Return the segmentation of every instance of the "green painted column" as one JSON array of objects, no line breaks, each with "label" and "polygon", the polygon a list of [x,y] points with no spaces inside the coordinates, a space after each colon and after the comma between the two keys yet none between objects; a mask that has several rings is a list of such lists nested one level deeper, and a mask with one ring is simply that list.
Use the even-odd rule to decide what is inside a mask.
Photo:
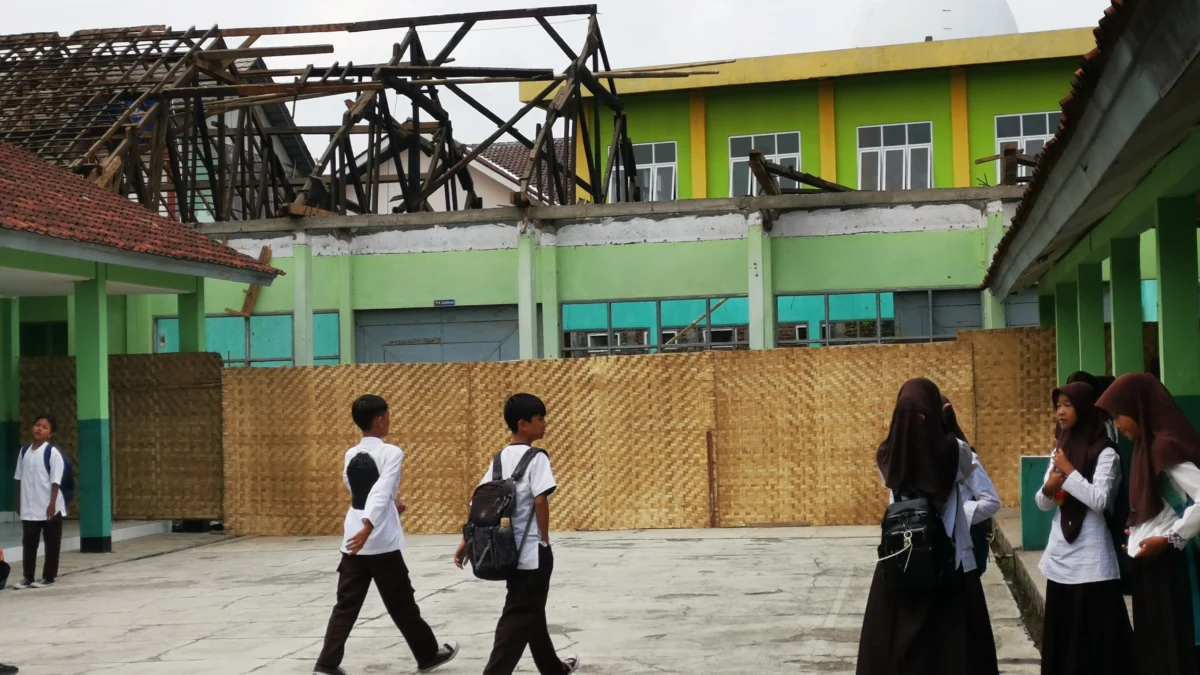
[{"label": "green painted column", "polygon": [[314,360],[312,253],[308,235],[302,232],[295,235],[293,246],[293,268],[292,272],[294,288],[293,311],[293,357],[295,366],[312,366]]},{"label": "green painted column", "polygon": [[190,293],[186,293],[178,295],[179,340],[180,352],[187,353],[201,353],[207,351],[205,327],[205,286],[203,278],[196,278],[197,291]]},{"label": "green painted column", "polygon": [[536,252],[538,263],[537,277],[539,296],[542,309],[542,345],[544,358],[554,359],[561,358],[561,339],[562,335],[559,296],[558,297],[557,247],[543,243]]},{"label": "green painted column", "polygon": [[1058,283],[1055,290],[1056,343],[1057,347],[1057,372],[1059,385],[1063,385],[1070,374],[1080,369],[1080,348],[1079,335],[1077,283]]},{"label": "green painted column", "polygon": [[775,300],[771,261],[771,239],[760,222],[751,223],[748,228],[747,241],[749,305],[749,340],[751,349],[773,349],[776,343]]},{"label": "green painted column", "polygon": [[1175,397],[1200,395],[1200,291],[1198,287],[1197,242],[1197,211],[1194,196],[1158,200],[1156,211],[1156,224],[1159,271],[1159,356],[1162,382]]},{"label": "green painted column", "polygon": [[1039,325],[1043,327],[1051,327],[1056,325],[1056,314],[1055,310],[1056,298],[1055,294],[1039,294],[1038,298],[1039,312]]},{"label": "green painted column", "polygon": [[1077,302],[1079,341],[1079,369],[1097,375],[1107,374],[1107,367],[1103,293],[1102,267],[1099,262],[1079,265],[1077,273]]},{"label": "green painted column", "polygon": [[983,327],[986,329],[1001,329],[1006,327],[1006,318],[1004,302],[996,297],[990,290],[983,290],[981,293],[981,301],[983,313]]},{"label": "green painted column", "polygon": [[18,512],[16,481],[11,480],[15,471],[20,442],[19,388],[19,299],[2,299],[0,303],[0,512]]},{"label": "green painted column", "polygon": [[345,364],[355,364],[355,325],[352,299],[353,277],[353,259],[347,250],[336,257],[338,280],[338,316],[340,363]]},{"label": "green painted column", "polygon": [[76,336],[77,330],[76,309],[76,297],[70,294],[67,298],[67,322],[68,326],[67,341],[67,354],[70,356],[76,356]]},{"label": "green painted column", "polygon": [[81,551],[92,553],[110,553],[112,520],[108,368],[106,267],[98,264],[96,278],[75,283],[75,314],[79,338],[75,357],[78,416],[78,502],[80,525]]},{"label": "green painted column", "polygon": [[518,235],[518,270],[517,268],[519,359],[537,359],[537,293],[536,280],[537,230],[533,223],[525,223],[523,232]]},{"label": "green painted column", "polygon": [[1116,239],[1111,242],[1110,283],[1112,330],[1112,351],[1113,375],[1142,372],[1144,368],[1144,341],[1139,238]]},{"label": "green painted column", "polygon": [[131,295],[126,297],[126,350],[128,354],[147,354],[154,353],[154,322],[150,309],[151,295]]},{"label": "green painted column", "polygon": [[[985,240],[986,260],[991,260],[994,256],[997,247],[1006,232],[1002,203],[989,204],[986,217]],[[1006,319],[1005,306],[1002,298],[997,298],[990,290],[986,289],[981,292],[981,302],[983,313],[983,328],[988,329],[1001,329],[1006,327]]]}]

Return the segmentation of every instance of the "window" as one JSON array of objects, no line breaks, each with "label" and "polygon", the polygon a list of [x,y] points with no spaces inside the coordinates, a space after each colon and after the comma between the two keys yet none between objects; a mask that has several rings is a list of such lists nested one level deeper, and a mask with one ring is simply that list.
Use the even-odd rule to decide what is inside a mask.
[{"label": "window", "polygon": [[[637,170],[636,181],[641,193],[641,201],[668,201],[677,199],[677,151],[675,141],[646,144],[635,144],[633,148]],[[622,201],[625,196],[624,168],[618,160],[610,186],[609,202]]]},{"label": "window", "polygon": [[[974,289],[961,290],[928,290],[904,292],[877,292],[798,296],[778,296],[777,301],[777,343],[782,347],[834,345],[839,344],[924,342],[954,339],[958,330],[982,327],[982,307],[979,291]],[[820,333],[812,336],[809,326],[820,326]]]},{"label": "window", "polygon": [[[730,197],[764,194],[750,169],[749,158],[751,150],[760,150],[766,160],[799,171],[801,166],[800,157],[800,132],[786,132],[784,133],[730,137],[729,142],[730,170]],[[782,189],[799,189],[799,184],[792,180],[780,178],[779,183]]]},{"label": "window", "polygon": [[[996,143],[997,155],[1007,148],[1016,147],[1020,153],[1035,157],[1040,154],[1044,146],[1055,134],[1061,113],[1053,112],[1018,115],[996,116]],[[1033,167],[1018,166],[1018,176],[1028,176],[1032,174]],[[1000,171],[1000,162],[996,163],[997,176]]]},{"label": "window", "polygon": [[567,303],[562,306],[563,352],[565,357],[574,357],[700,351],[711,349],[749,349],[749,305],[746,297],[585,303]]},{"label": "window", "polygon": [[[264,314],[247,317],[226,314],[206,317],[205,326],[207,351],[221,354],[225,367],[274,367],[294,365],[293,352],[293,316],[289,314]],[[313,312],[314,365],[335,365],[340,363],[339,317],[337,312]],[[178,319],[173,317],[155,318],[154,353],[174,353],[179,351]]]},{"label": "window", "polygon": [[863,190],[887,190],[926,189],[932,187],[932,122],[915,123],[865,127],[858,127],[859,187]]}]

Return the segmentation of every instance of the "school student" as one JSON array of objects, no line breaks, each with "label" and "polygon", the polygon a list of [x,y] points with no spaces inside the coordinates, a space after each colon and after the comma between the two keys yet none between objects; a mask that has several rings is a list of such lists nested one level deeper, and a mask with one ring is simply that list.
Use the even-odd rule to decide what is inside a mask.
[{"label": "school student", "polygon": [[[19,483],[21,517],[23,528],[23,578],[14,588],[18,590],[47,587],[55,583],[58,573],[63,524],[63,520],[67,513],[66,502],[60,490],[64,468],[62,453],[49,442],[57,428],[55,419],[49,415],[41,415],[35,418],[32,430],[33,443],[22,448],[14,477]],[[40,543],[45,540],[45,555],[42,578],[35,581],[37,555]]]},{"label": "school student", "polygon": [[[1094,395],[1093,400],[1098,400],[1112,383],[1114,379],[1108,376],[1097,377],[1085,371],[1077,371],[1068,376],[1067,385],[1079,382],[1087,384],[1093,389]],[[1107,434],[1115,446],[1118,440],[1118,433],[1112,420],[1104,413],[1104,426]],[[1061,430],[1060,426],[1055,433],[1057,439]]]},{"label": "school student", "polygon": [[1199,640],[1200,591],[1197,587],[1196,535],[1200,532],[1200,510],[1192,503],[1200,497],[1200,437],[1164,386],[1151,374],[1126,374],[1117,379],[1096,404],[1112,416],[1119,431],[1134,443],[1129,485],[1130,505],[1128,555],[1134,556],[1132,580],[1134,639],[1134,658],[1138,672],[1159,675],[1194,675],[1200,671],[1197,647]]},{"label": "school student", "polygon": [[[964,514],[970,525],[970,532],[976,563],[976,569],[974,573],[980,576],[984,573],[989,557],[993,523],[992,519],[1002,506],[997,492],[978,455],[972,447],[972,460],[973,470],[958,483],[959,496],[962,501]],[[943,413],[947,426],[961,442],[970,445],[958,422],[954,409],[948,398],[942,395]]]},{"label": "school student", "polygon": [[1095,407],[1095,392],[1090,385],[1078,380],[1053,391],[1052,398],[1060,431],[1042,487],[1035,495],[1036,505],[1044,512],[1058,507],[1039,568],[1047,579],[1041,671],[1044,675],[1128,675],[1134,670],[1131,655],[1133,633],[1121,589],[1117,553],[1106,518],[1115,501],[1121,478],[1119,456],[1104,424],[1106,415]]},{"label": "school student", "polygon": [[880,561],[877,565],[865,611],[856,671],[858,675],[998,675],[995,645],[981,580],[974,572],[976,565],[968,522],[956,487],[975,470],[970,447],[958,439],[944,420],[941,395],[936,385],[927,379],[913,379],[904,384],[898,398],[887,439],[877,448],[876,462],[893,501],[925,498],[939,506],[942,524],[954,545],[955,571],[945,586],[933,591],[913,591],[897,586]]},{"label": "school student", "polygon": [[[545,611],[554,561],[549,535],[549,496],[558,488],[548,456],[544,452],[536,454],[516,484],[516,502],[512,522],[515,541],[522,542],[517,570],[507,580],[507,595],[504,607],[496,628],[493,650],[483,675],[510,675],[516,667],[527,645],[540,675],[569,675],[577,670],[580,662],[578,657],[559,659],[550,637]],[[515,394],[505,404],[503,413],[506,424],[512,433],[511,442],[499,452],[503,478],[510,477],[526,453],[544,437],[546,426],[546,407],[540,399],[530,394]],[[461,569],[465,562],[466,542],[464,538],[454,554],[454,563]],[[490,464],[480,484],[493,480]]]},{"label": "school student", "polygon": [[346,643],[373,580],[388,613],[408,644],[422,673],[430,672],[454,659],[459,650],[456,643],[439,644],[432,630],[422,618],[402,553],[404,539],[397,496],[404,454],[400,448],[383,442],[390,429],[390,416],[387,402],[379,396],[363,395],[352,404],[352,418],[363,434],[360,444],[345,451],[343,481],[350,493],[352,502],[344,521],[344,544],[341,549],[337,602],[330,617],[323,647],[313,672],[320,675],[345,675],[341,667]]}]

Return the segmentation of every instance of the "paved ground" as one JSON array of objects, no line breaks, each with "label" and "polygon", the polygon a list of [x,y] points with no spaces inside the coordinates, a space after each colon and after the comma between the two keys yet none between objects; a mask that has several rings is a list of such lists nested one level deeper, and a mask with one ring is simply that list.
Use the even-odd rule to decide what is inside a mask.
[{"label": "paved ground", "polygon": [[[563,652],[580,654],[588,674],[682,673],[741,674],[757,672],[852,673],[874,557],[877,527],[628,532],[563,535],[556,539],[556,570],[548,611],[555,643]],[[221,539],[211,535],[168,535],[125,546],[141,546],[140,553],[124,552],[124,560],[70,553],[64,566],[69,572],[54,589],[2,592],[0,605],[4,622],[0,661],[17,663],[27,674],[141,673],[309,674],[334,596],[337,539]],[[438,673],[480,673],[490,647],[492,631],[503,602],[503,585],[478,581],[451,565],[454,537],[412,536],[406,553],[424,613],[441,639],[461,642],[461,658]],[[415,673],[415,662],[373,593],[352,636],[345,665],[351,673]],[[1038,673],[1037,653],[1020,626],[1017,609],[995,565],[991,565],[986,583],[1003,673]],[[535,672],[527,657],[519,672]]]}]

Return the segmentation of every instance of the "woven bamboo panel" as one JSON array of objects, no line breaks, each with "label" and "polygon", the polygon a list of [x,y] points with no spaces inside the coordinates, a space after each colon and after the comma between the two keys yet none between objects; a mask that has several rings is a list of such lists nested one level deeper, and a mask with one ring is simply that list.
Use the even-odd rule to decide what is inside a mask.
[{"label": "woven bamboo panel", "polygon": [[971,439],[1004,504],[1011,506],[1020,503],[1019,458],[1023,455],[1047,455],[1053,446],[1055,426],[1050,396],[1056,384],[1056,356],[1054,328],[1034,328],[959,332],[959,342],[973,346],[976,407],[978,417],[975,434]]},{"label": "woven bamboo panel", "polygon": [[[49,414],[55,418],[58,427],[52,442],[71,460],[78,473],[78,432],[76,398],[75,363],[73,357],[22,357],[19,366],[20,390],[20,436],[22,445],[31,443],[32,420],[36,415]],[[77,499],[67,507],[70,514],[77,514]]]},{"label": "woven bamboo panel", "polygon": [[110,356],[109,366],[113,511],[117,519],[158,519],[191,520],[221,519],[222,513],[223,469],[221,427],[221,357],[216,353]]}]

